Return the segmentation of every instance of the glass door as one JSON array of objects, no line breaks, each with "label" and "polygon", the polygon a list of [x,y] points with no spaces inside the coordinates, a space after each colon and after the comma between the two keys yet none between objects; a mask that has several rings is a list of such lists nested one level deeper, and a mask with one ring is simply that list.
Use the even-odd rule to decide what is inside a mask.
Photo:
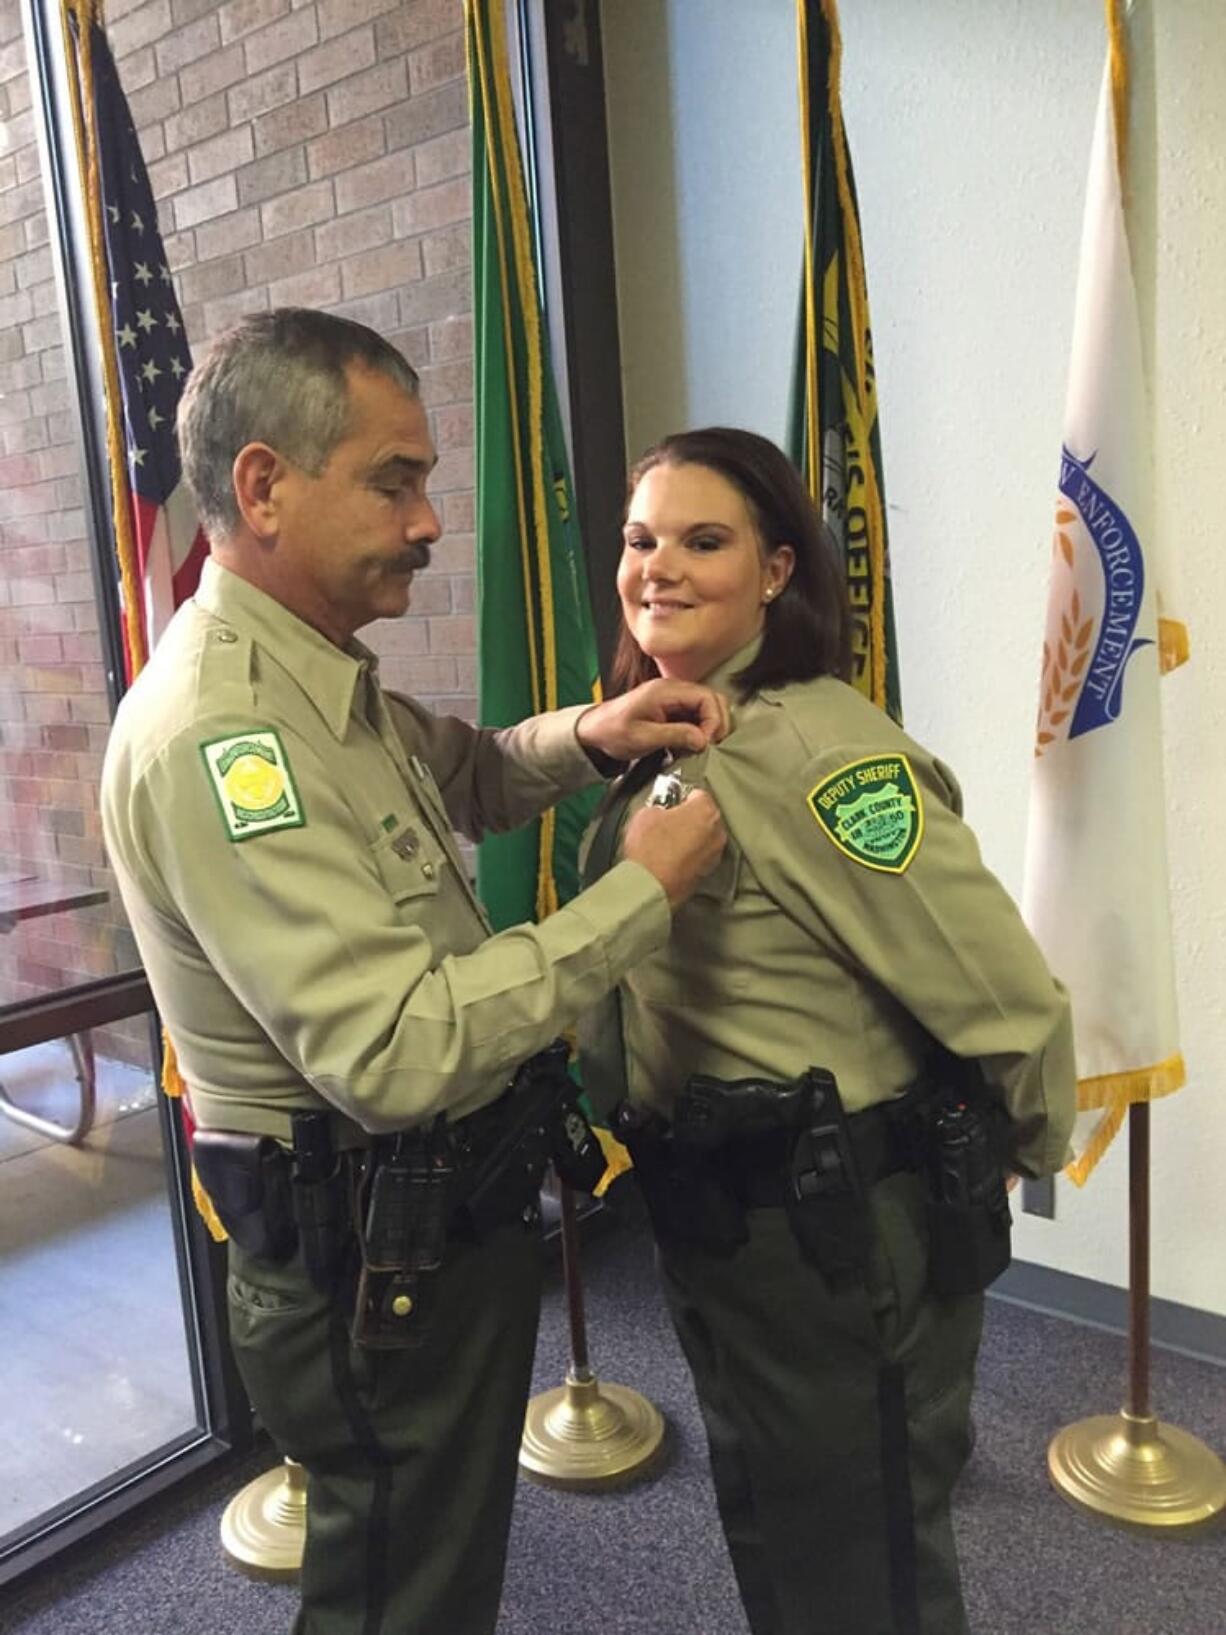
[{"label": "glass door", "polygon": [[93,404],[79,337],[82,328],[46,38],[53,24],[0,0],[0,1328],[3,1334],[4,1408],[0,1415],[0,1582],[174,1474],[221,1452],[235,1392],[220,1360],[216,1259],[186,1198],[184,1153],[175,1110],[158,1091],[159,1048],[152,1002],[102,845],[98,806],[100,768],[116,689],[118,643],[104,483],[89,469]]}]

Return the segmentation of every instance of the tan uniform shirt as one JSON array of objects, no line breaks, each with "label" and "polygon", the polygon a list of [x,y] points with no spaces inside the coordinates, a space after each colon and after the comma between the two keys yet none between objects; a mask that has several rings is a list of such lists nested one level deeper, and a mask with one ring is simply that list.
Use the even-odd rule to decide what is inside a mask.
[{"label": "tan uniform shirt", "polygon": [[[893,1096],[917,1077],[933,1037],[962,1057],[979,1058],[989,1081],[1000,1086],[1015,1123],[1017,1167],[1028,1174],[1048,1173],[1064,1160],[1074,1112],[1075,1071],[1069,1006],[1004,888],[982,863],[975,837],[961,819],[961,794],[951,773],[854,689],[832,678],[762,691],[734,711],[734,729],[723,743],[678,765],[683,780],[711,791],[732,837],[721,864],[676,915],[669,943],[639,962],[622,981],[622,1011],[630,1094],[666,1113],[688,1073],[789,1079],[812,1063],[833,1070],[849,1112]],[[810,793],[825,788],[831,812],[856,796],[855,776],[840,771],[862,765],[871,787],[903,762],[913,774],[918,842],[901,872],[872,867],[839,845],[809,804]],[[707,680],[730,694],[729,678],[753,657],[753,645]]]},{"label": "tan uniform shirt", "polygon": [[181,608],[119,710],[104,764],[101,798],[106,844],[145,967],[201,1125],[286,1136],[290,1109],[333,1104],[371,1132],[404,1127],[442,1110],[459,1117],[496,1097],[519,1062],[546,1043],[667,937],[671,917],[664,892],[647,870],[629,862],[539,926],[523,925],[493,936],[456,851],[453,825],[473,838],[520,824],[597,777],[574,732],[581,708],[559,711],[500,732],[482,731],[380,690],[374,656],[357,641],[343,652],[266,595],[209,560],[196,598]]}]

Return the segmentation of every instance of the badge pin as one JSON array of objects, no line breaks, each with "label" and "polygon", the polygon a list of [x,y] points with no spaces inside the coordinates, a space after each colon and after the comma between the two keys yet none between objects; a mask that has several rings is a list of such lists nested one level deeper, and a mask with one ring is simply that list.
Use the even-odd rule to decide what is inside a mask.
[{"label": "badge pin", "polygon": [[661,773],[656,776],[647,799],[648,805],[670,808],[681,804],[692,790],[676,773]]},{"label": "badge pin", "polygon": [[407,861],[413,858],[419,847],[419,838],[415,829],[410,826],[405,828],[392,840],[390,849],[403,860]]}]

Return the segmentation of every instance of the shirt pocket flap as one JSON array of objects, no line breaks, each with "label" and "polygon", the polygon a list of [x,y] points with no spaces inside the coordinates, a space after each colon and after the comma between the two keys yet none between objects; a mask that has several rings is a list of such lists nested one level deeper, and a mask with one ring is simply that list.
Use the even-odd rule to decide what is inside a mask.
[{"label": "shirt pocket flap", "polygon": [[417,898],[432,896],[438,893],[444,860],[432,839],[419,825],[409,825],[395,833],[379,837],[369,849],[380,877],[392,900],[398,904]]}]

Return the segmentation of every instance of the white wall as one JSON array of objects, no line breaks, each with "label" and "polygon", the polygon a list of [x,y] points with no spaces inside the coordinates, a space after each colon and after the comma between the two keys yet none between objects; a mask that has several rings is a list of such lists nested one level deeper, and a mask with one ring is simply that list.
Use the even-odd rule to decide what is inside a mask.
[{"label": "white wall", "polygon": [[[1086,165],[1105,48],[1099,0],[1001,0],[970,8],[959,0],[843,0],[844,106],[860,197],[874,330],[907,728],[957,769],[986,857],[1015,895],[1020,889],[1037,672]],[[1164,683],[1172,890],[1187,1088],[1153,1111],[1153,1293],[1226,1315],[1226,869],[1226,753],[1217,729],[1226,718],[1226,556],[1220,548],[1226,405],[1226,20],[1220,0],[1155,0],[1159,165],[1156,390],[1160,503],[1186,591],[1194,661]],[[800,237],[793,0],[604,0],[604,21],[628,440],[633,451],[664,431],[723,418],[780,437],[786,410]],[[1126,1139],[1119,1140],[1083,1193],[1061,1182],[1055,1223],[1023,1216],[1014,1240],[1019,1257],[1121,1285],[1127,1282]]]}]

